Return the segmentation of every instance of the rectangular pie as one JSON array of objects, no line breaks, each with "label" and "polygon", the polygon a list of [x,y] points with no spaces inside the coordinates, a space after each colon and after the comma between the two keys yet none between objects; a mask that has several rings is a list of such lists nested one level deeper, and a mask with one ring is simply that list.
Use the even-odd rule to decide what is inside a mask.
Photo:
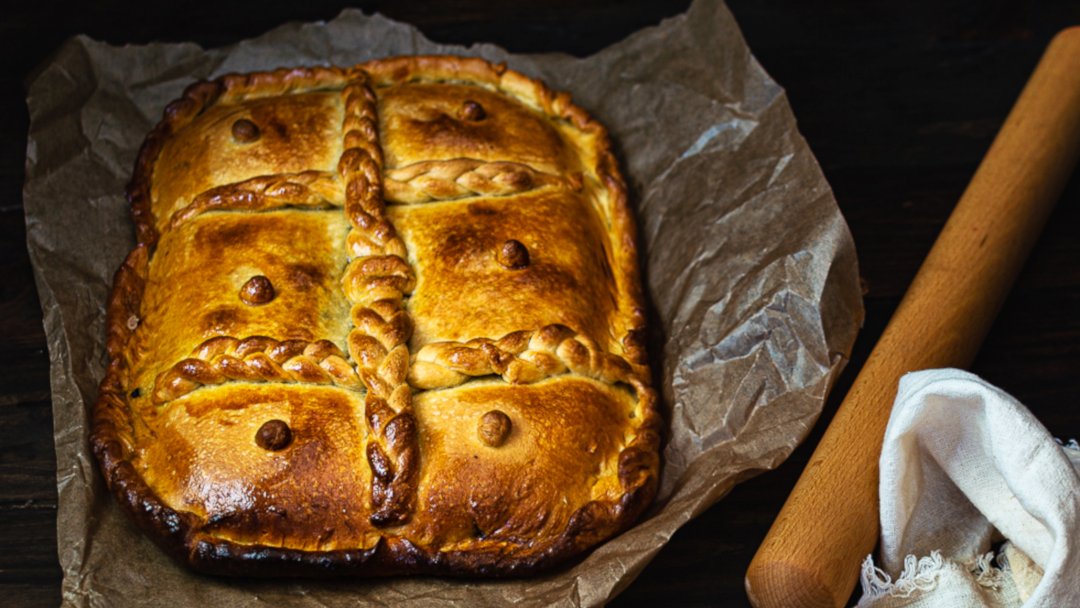
[{"label": "rectangular pie", "polygon": [[561,93],[498,64],[458,57],[398,57],[347,68],[299,68],[224,77],[193,85],[170,106],[141,149],[129,191],[138,243],[117,273],[108,308],[108,368],[95,409],[91,443],[111,491],[140,527],[167,551],[202,572],[243,575],[377,575],[417,573],[505,576],[535,572],[576,555],[628,526],[650,502],[657,488],[660,421],[643,343],[644,322],[633,218],[606,131]]}]

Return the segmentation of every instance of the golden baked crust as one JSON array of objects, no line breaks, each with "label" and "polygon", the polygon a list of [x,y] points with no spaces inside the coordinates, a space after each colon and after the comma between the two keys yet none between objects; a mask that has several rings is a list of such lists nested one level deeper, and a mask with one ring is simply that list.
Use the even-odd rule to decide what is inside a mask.
[{"label": "golden baked crust", "polygon": [[659,419],[642,342],[643,318],[632,217],[605,130],[561,94],[503,66],[465,57],[401,57],[347,68],[306,68],[230,76],[190,86],[145,141],[128,191],[139,241],[117,274],[108,309],[108,369],[96,404],[91,442],[110,488],[140,526],[168,551],[201,571],[244,575],[303,575],[423,573],[506,576],[537,571],[572,556],[623,529],[642,512],[656,491]]}]

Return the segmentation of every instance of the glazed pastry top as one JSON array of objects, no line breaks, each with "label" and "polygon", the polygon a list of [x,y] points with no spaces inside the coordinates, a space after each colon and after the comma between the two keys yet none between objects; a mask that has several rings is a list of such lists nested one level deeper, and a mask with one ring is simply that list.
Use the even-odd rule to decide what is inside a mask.
[{"label": "glazed pastry top", "polygon": [[95,413],[93,444],[113,492],[157,542],[202,571],[259,575],[417,572],[506,575],[546,568],[618,532],[639,515],[656,491],[659,419],[642,342],[644,326],[633,221],[605,130],[562,95],[518,73],[479,59],[403,56],[348,68],[308,68],[232,76],[191,86],[146,141],[129,191],[140,242],[118,273],[109,309],[109,369]]}]

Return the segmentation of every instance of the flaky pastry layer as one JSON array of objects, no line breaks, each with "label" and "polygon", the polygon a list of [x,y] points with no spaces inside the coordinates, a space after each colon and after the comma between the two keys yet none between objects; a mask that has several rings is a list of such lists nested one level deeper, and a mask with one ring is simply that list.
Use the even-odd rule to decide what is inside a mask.
[{"label": "flaky pastry layer", "polygon": [[144,142],[128,192],[139,241],[117,273],[108,309],[108,368],[95,409],[91,442],[111,490],[139,525],[174,556],[204,572],[245,575],[375,575],[421,573],[503,576],[532,573],[577,554],[627,527],[652,500],[658,477],[659,419],[643,345],[644,320],[632,215],[605,130],[562,94],[501,65],[458,57],[399,57],[344,68],[298,68],[220,78],[190,86]]}]

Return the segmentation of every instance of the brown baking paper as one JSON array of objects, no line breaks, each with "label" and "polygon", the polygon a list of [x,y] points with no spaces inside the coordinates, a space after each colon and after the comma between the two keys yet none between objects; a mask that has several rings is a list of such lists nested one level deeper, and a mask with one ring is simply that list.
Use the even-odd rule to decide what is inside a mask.
[{"label": "brown baking paper", "polygon": [[[115,47],[83,37],[72,39],[32,78],[28,100],[31,115],[25,196],[28,241],[44,312],[50,354],[59,497],[58,538],[65,606],[252,606],[441,605],[452,601],[481,606],[598,605],[624,589],[679,526],[711,505],[752,472],[776,468],[802,440],[818,416],[831,383],[847,358],[862,316],[853,243],[828,186],[797,128],[783,92],[753,59],[730,13],[721,3],[701,1],[684,14],[642,31],[588,58],[512,55],[490,44],[465,48],[431,43],[412,27],[349,9],[329,23],[291,24],[228,48],[204,50],[190,43]],[[653,345],[667,420],[661,487],[657,503],[634,528],[601,546],[577,563],[539,578],[489,582],[418,577],[368,581],[236,580],[196,575],[171,560],[129,522],[106,489],[88,447],[88,418],[104,368],[104,304],[116,269],[133,244],[133,229],[123,194],[139,146],[168,103],[193,81],[232,72],[318,64],[350,65],[377,57],[417,53],[456,53],[500,61],[563,90],[608,127],[624,164],[638,216],[648,293],[655,311]]]}]

